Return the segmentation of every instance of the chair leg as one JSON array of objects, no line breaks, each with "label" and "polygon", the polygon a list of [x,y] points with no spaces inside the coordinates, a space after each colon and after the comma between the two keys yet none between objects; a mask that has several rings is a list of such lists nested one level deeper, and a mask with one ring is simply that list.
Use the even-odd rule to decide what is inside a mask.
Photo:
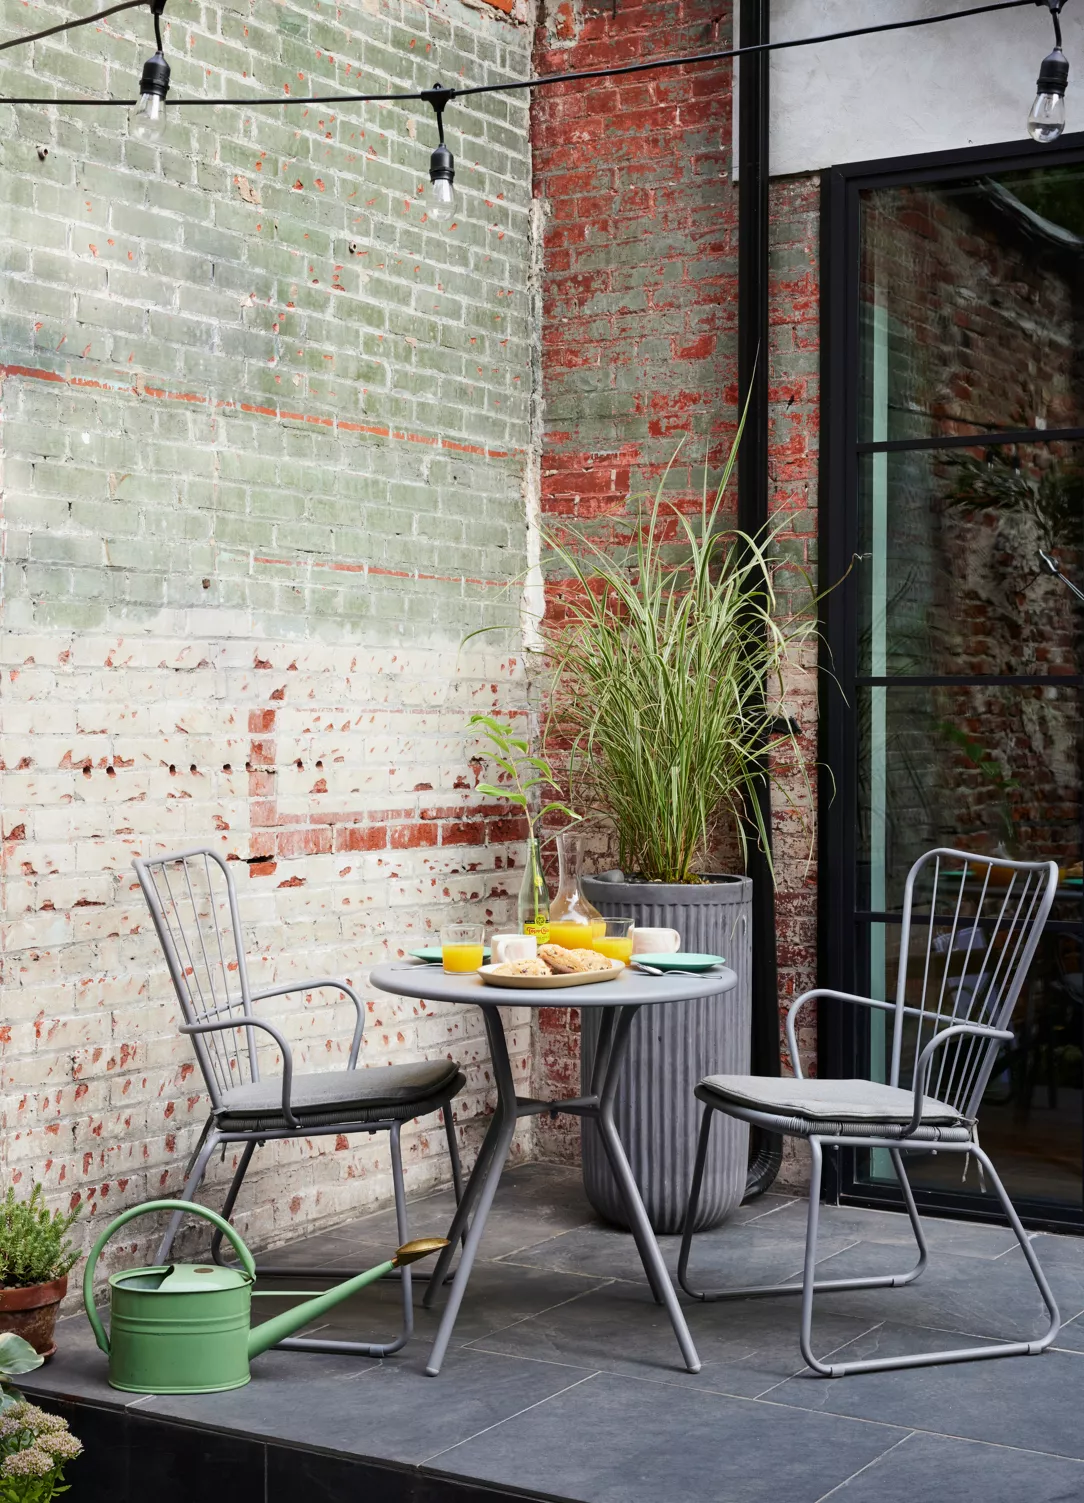
[{"label": "chair leg", "polygon": [[[255,1141],[245,1143],[238,1166],[236,1170],[220,1214],[225,1220],[230,1221],[241,1186],[257,1145]],[[221,1250],[223,1234],[217,1228],[213,1234],[211,1244],[211,1259],[215,1264],[225,1265]]]},{"label": "chair leg", "polygon": [[[176,1199],[192,1201],[204,1176],[211,1157],[221,1141],[219,1135],[208,1125],[193,1160],[184,1185]],[[184,1219],[184,1212],[175,1212],[171,1217],[157,1251],[156,1260],[158,1264],[168,1263],[173,1242]]]},{"label": "chair leg", "polygon": [[[403,1323],[399,1336],[388,1343],[365,1343],[308,1337],[288,1338],[277,1343],[275,1350],[282,1349],[367,1356],[380,1358],[391,1355],[405,1347],[413,1332],[413,1309],[411,1271],[408,1266],[400,1269],[403,1307]],[[401,1124],[395,1121],[389,1133],[397,1227],[400,1246],[409,1240],[408,1220],[400,1141]]]},{"label": "chair leg", "polygon": [[[707,1154],[713,1111],[705,1106],[678,1261],[677,1277],[683,1291],[692,1298],[705,1302],[804,1294],[805,1281],[768,1285],[745,1286],[713,1290],[700,1290],[692,1287],[688,1279],[688,1263]],[[901,1183],[909,1217],[919,1250],[918,1263],[906,1273],[814,1281],[814,1292],[837,1292],[888,1287],[900,1287],[911,1283],[921,1275],[928,1263],[928,1250],[909,1183],[902,1165],[902,1156],[898,1150],[892,1148],[890,1152]],[[818,1164],[822,1150],[816,1139],[809,1139],[812,1153],[815,1143]],[[811,1183],[810,1195],[811,1205],[815,1198]],[[818,1169],[817,1194],[819,1198],[820,1173]]]},{"label": "chair leg", "polygon": [[[830,1377],[841,1377],[863,1372],[885,1371],[1013,1356],[1040,1355],[1055,1339],[1060,1328],[1060,1316],[1055,1299],[1032,1246],[989,1156],[975,1143],[968,1148],[981,1163],[1000,1201],[1010,1226],[1016,1236],[1049,1315],[1047,1329],[1039,1339],[916,1354],[907,1356],[825,1365],[814,1360],[809,1351],[809,1330],[806,1320],[805,1300],[803,1306],[802,1347],[805,1358],[818,1374]],[[809,1250],[807,1246],[807,1276],[809,1269]],[[811,1312],[812,1289],[808,1297]]]},{"label": "chair leg", "polygon": [[456,1206],[458,1207],[461,1201],[463,1188],[461,1163],[451,1102],[444,1103],[442,1110],[442,1117],[448,1145]]}]

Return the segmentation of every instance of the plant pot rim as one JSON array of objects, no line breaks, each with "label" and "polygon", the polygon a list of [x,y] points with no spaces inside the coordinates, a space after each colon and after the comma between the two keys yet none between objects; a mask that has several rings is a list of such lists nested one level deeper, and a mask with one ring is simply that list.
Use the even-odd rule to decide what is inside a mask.
[{"label": "plant pot rim", "polygon": [[639,876],[620,874],[615,871],[583,877],[585,888],[590,884],[590,895],[604,899],[608,897],[618,901],[663,901],[675,904],[699,905],[719,902],[721,895],[720,889],[738,889],[747,893],[752,885],[750,877],[738,874],[716,873],[702,873],[698,883],[666,883],[649,881]]},{"label": "plant pot rim", "polygon": [[67,1291],[68,1280],[66,1274],[58,1278],[44,1283],[22,1286],[0,1286],[0,1313],[37,1308],[56,1303],[63,1299]]}]

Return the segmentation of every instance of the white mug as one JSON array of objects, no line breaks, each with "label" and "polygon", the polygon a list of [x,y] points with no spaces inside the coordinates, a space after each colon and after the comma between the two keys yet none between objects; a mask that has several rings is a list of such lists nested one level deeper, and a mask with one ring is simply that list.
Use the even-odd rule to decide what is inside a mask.
[{"label": "white mug", "polygon": [[680,950],[681,937],[677,930],[666,928],[649,928],[636,926],[633,931],[633,955],[676,953]]},{"label": "white mug", "polygon": [[516,933],[494,935],[491,941],[491,959],[493,964],[537,958],[538,940],[533,936]]}]

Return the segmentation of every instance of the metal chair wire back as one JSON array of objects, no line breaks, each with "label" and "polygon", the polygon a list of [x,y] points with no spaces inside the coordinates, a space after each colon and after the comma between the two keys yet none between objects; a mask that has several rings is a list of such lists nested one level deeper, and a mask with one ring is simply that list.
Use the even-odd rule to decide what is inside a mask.
[{"label": "metal chair wire back", "polygon": [[[815,1374],[828,1377],[1018,1355],[1038,1355],[1052,1344],[1061,1325],[1057,1305],[1031,1242],[990,1159],[979,1143],[976,1119],[1000,1049],[1015,1042],[1010,1025],[1055,896],[1059,872],[1054,862],[1023,862],[937,848],[917,860],[905,879],[895,1002],[821,988],[803,994],[789,1008],[785,1026],[794,1077],[707,1076],[694,1093],[705,1107],[678,1262],[678,1279],[686,1294],[703,1301],[797,1294],[802,1296],[799,1342],[804,1359]],[[903,1159],[907,1150],[973,1155],[997,1196],[1048,1312],[1047,1329],[1036,1339],[853,1361],[822,1362],[811,1349],[814,1293],[906,1286],[922,1276],[930,1255]],[[724,1112],[772,1133],[806,1138],[812,1166],[802,1281],[708,1291],[690,1285],[688,1267],[714,1113]],[[821,1179],[825,1147],[885,1151],[896,1174],[919,1253],[917,1264],[904,1273],[830,1279],[816,1278]],[[871,1051],[871,1078],[848,1080],[804,1079],[795,1023],[803,1006],[821,1000],[858,1007],[884,1019],[891,1052],[887,1062]]]},{"label": "metal chair wire back", "polygon": [[[201,847],[133,861],[159,939],[183,1017],[181,1030],[193,1043],[211,1103],[211,1112],[187,1166],[180,1201],[194,1198],[214,1152],[231,1144],[243,1145],[221,1213],[229,1221],[255,1150],[269,1141],[357,1133],[388,1132],[399,1244],[409,1241],[400,1136],[405,1121],[439,1110],[443,1115],[457,1203],[461,1192],[461,1175],[451,1102],[466,1081],[453,1060],[421,1061],[370,1070],[357,1068],[365,1016],[362,999],[349,981],[328,977],[297,979],[251,991],[236,893],[229,865],[216,851]],[[257,1015],[254,1004],[277,996],[333,989],[353,1005],[355,1020],[346,1070],[295,1073],[291,1046],[278,1027]],[[292,1337],[279,1344],[294,1349],[385,1356],[403,1348],[413,1329],[411,1271],[402,1268],[403,1322],[399,1336],[389,1342],[371,1343]],[[342,1276],[342,1270],[260,1267],[263,1277],[288,1273],[290,1278]],[[184,1213],[175,1212],[158,1248],[157,1262],[167,1263]],[[280,1079],[261,1082],[260,1053],[270,1069],[274,1054],[281,1062]],[[221,1262],[221,1232],[214,1232],[210,1257]]]}]

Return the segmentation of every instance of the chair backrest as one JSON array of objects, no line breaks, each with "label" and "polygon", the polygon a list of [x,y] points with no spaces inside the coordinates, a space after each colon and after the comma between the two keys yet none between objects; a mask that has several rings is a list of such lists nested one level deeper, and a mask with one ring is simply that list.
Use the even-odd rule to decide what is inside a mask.
[{"label": "chair backrest", "polygon": [[[890,1079],[893,1085],[910,1085],[904,1060],[911,1071],[920,1051],[936,1033],[955,1024],[969,1022],[1006,1030],[1034,956],[1056,892],[1059,870],[1054,862],[1025,862],[936,848],[923,856],[911,867],[905,886]],[[973,1036],[950,1041],[935,1052],[928,1092],[969,1118],[976,1117],[1000,1044]]]},{"label": "chair backrest", "polygon": [[238,1018],[238,1031],[224,1030],[191,1036],[209,1094],[215,1107],[221,1104],[221,1092],[246,1080],[259,1080],[255,1030],[247,1027],[244,1040],[238,1035],[252,1009],[235,888],[228,865],[214,850],[202,847],[149,858],[136,858],[133,863],[164,953],[185,1023],[192,1024]]}]

